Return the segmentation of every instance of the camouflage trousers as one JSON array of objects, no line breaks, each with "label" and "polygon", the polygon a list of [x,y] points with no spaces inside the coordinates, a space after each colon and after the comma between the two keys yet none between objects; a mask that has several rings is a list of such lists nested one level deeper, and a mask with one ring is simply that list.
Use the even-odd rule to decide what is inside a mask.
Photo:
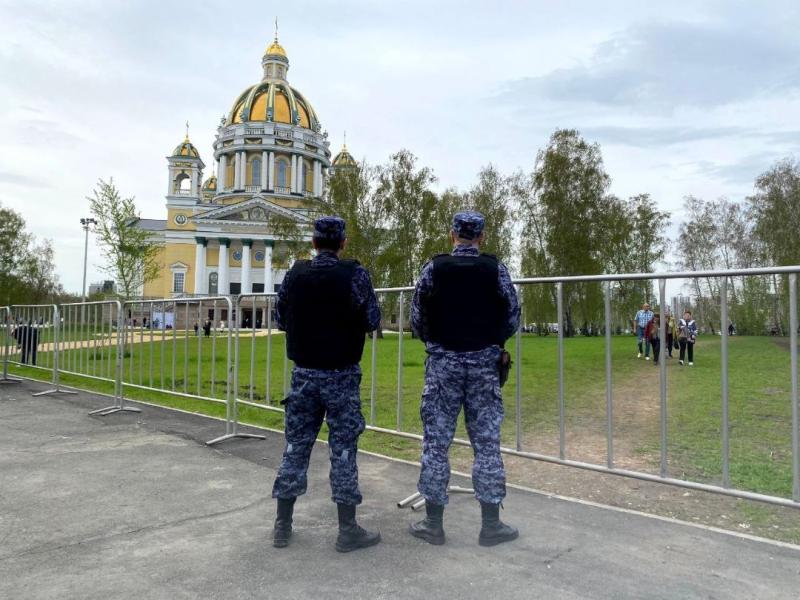
[{"label": "camouflage trousers", "polygon": [[363,500],[358,487],[358,472],[356,460],[358,438],[365,428],[365,422],[361,410],[359,386],[361,379],[361,370],[357,365],[348,369],[336,370],[321,370],[296,367],[292,371],[291,391],[284,403],[286,408],[285,419],[286,445],[272,493],[273,498],[292,498],[304,494],[307,488],[307,472],[312,449],[324,420],[328,423],[329,432],[330,478],[333,502],[357,506]]},{"label": "camouflage trousers", "polygon": [[497,364],[500,348],[492,347],[477,352],[460,352],[440,351],[429,354],[426,360],[425,386],[423,392],[420,412],[424,431],[422,462],[418,491],[431,503],[446,504],[448,500],[447,490],[450,474],[448,452],[454,436],[458,415],[463,405],[467,432],[474,452],[472,475],[475,496],[479,501],[498,504],[506,495],[504,466],[500,452],[500,429],[504,415],[499,383]]}]

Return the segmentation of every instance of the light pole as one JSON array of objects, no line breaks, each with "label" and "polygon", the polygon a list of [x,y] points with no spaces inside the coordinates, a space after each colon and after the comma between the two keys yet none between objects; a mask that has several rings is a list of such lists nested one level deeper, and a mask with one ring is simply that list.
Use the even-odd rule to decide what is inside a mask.
[{"label": "light pole", "polygon": [[83,277],[82,298],[84,302],[87,300],[86,291],[87,264],[88,254],[88,238],[89,226],[98,224],[94,218],[81,218],[80,222],[85,232],[84,264],[83,273]]}]

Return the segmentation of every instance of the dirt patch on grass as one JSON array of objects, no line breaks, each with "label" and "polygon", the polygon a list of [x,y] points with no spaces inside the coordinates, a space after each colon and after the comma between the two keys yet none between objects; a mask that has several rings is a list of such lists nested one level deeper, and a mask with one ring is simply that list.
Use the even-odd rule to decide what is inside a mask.
[{"label": "dirt patch on grass", "polygon": [[[794,543],[800,543],[800,511],[698,491],[558,465],[514,456],[504,456],[508,481],[550,493],[648,513]],[[614,464],[618,468],[658,474],[660,455],[657,443],[660,427],[659,368],[632,366],[630,379],[614,382]],[[605,466],[607,456],[605,407],[605,391],[601,390],[583,410],[567,419],[565,442],[567,458]],[[553,456],[559,455],[558,427],[523,433],[522,450]],[[454,446],[451,450],[451,461],[454,469],[470,473],[472,465],[472,451],[467,448]],[[680,368],[675,358],[668,361],[668,368]],[[674,472],[675,477],[684,476],[679,472]]]}]

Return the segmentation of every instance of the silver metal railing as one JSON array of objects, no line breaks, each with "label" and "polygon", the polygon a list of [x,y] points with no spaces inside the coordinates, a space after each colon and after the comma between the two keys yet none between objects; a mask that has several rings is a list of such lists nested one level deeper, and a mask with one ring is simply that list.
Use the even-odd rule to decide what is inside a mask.
[{"label": "silver metal railing", "polygon": [[8,369],[9,357],[11,353],[11,344],[14,339],[12,336],[12,324],[10,316],[11,312],[10,307],[4,306],[0,308],[0,326],[3,332],[2,349],[2,374],[0,374],[0,384],[7,384],[20,383],[19,379],[9,376]]},{"label": "silver metal railing", "polygon": [[[514,280],[520,299],[530,286],[552,286],[558,331],[555,352],[558,451],[551,454],[527,451],[524,443],[522,390],[523,349],[521,328],[514,337],[515,367],[513,397],[515,419],[512,445],[500,448],[505,454],[598,472],[793,507],[800,508],[800,405],[798,401],[798,353],[797,276],[800,266],[756,269],[652,274],[647,273],[560,277],[523,278]],[[666,282],[671,279],[719,278],[719,319],[724,325],[729,317],[729,277],[786,275],[789,301],[791,404],[791,499],[739,489],[731,485],[730,458],[729,338],[726,325],[720,328],[720,443],[721,484],[716,486],[671,475],[668,451],[668,382],[666,360],[660,360],[658,372],[658,473],[651,473],[619,467],[615,454],[615,397],[612,379],[612,297],[615,281],[656,281],[660,306],[666,307]],[[273,402],[279,389],[285,398],[289,387],[289,362],[283,350],[282,365],[276,351],[285,349],[284,336],[274,333],[273,312],[276,294],[244,294],[232,301],[228,296],[129,301],[122,304],[123,348],[127,350],[127,368],[118,367],[120,397],[122,385],[226,404],[226,434],[208,442],[212,444],[236,437],[254,437],[238,433],[238,404],[282,413],[283,409]],[[594,462],[568,458],[566,428],[568,416],[565,359],[564,295],[566,286],[591,282],[600,284],[603,298],[602,321],[604,326],[605,416],[605,460]],[[408,427],[404,418],[404,365],[408,308],[413,287],[396,287],[375,290],[384,304],[396,298],[397,356],[395,385],[378,379],[378,332],[373,332],[371,349],[362,362],[370,364],[368,426],[369,430],[421,441],[422,435]],[[104,375],[94,375],[79,354],[87,348],[76,344],[75,329],[87,310],[90,322],[99,309],[87,304],[63,305],[65,340],[59,344],[60,314],[58,306],[12,307],[5,310],[7,332],[17,318],[50,318],[51,326],[53,383],[58,392],[58,371],[109,378],[109,362],[92,365]],[[201,330],[195,341],[191,322],[203,323],[203,310],[210,311],[214,326],[209,340]],[[666,352],[666,318],[659,323],[663,357]],[[224,365],[226,381],[221,394],[216,367]],[[384,416],[393,411],[393,427],[378,419],[378,410]],[[59,366],[59,347],[66,352],[67,365]],[[194,385],[190,388],[190,365],[195,360]],[[469,447],[469,440],[457,437],[453,443]],[[394,397],[394,411],[383,402],[390,401],[387,393]],[[217,352],[218,338],[225,344],[221,352]],[[166,314],[172,313],[171,327],[166,322]],[[239,381],[249,382],[243,392]],[[4,363],[12,353],[5,349]],[[117,356],[124,357],[124,350],[117,349]],[[163,318],[154,326],[158,314]],[[202,381],[204,373],[211,381]]]},{"label": "silver metal railing", "polygon": [[126,345],[122,303],[118,300],[68,303],[59,305],[60,327],[64,333],[58,345],[58,354],[61,360],[59,370],[63,373],[114,383],[113,395],[114,403],[110,406],[95,410],[88,413],[104,416],[119,412],[141,412],[139,408],[125,404],[122,386],[122,366]]},{"label": "silver metal railing", "polygon": [[[8,362],[18,365],[48,370],[52,372],[52,388],[41,392],[33,393],[32,396],[43,396],[57,393],[72,394],[77,392],[62,389],[60,382],[60,339],[61,325],[60,312],[58,306],[53,304],[45,305],[13,305],[9,307],[9,321],[11,325],[10,339],[15,340],[19,356],[14,361],[9,358]],[[50,352],[41,352],[41,348],[50,348]],[[41,354],[43,364],[38,363]]]},{"label": "silver metal railing", "polygon": [[[237,432],[235,401],[232,388],[234,373],[233,345],[235,325],[234,303],[229,296],[210,296],[202,298],[175,298],[125,301],[121,306],[128,352],[127,365],[121,369],[121,384],[128,387],[166,393],[181,397],[222,403],[226,406],[225,434],[206,443],[211,445],[236,437],[257,437]],[[224,368],[222,376],[223,382],[218,381],[220,367]],[[196,363],[193,370],[189,368],[192,362]]]}]

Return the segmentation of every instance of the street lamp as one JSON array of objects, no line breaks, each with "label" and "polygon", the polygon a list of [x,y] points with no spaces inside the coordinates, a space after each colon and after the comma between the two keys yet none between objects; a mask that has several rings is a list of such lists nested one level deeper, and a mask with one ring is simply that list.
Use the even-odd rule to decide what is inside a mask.
[{"label": "street lamp", "polygon": [[88,253],[88,234],[90,225],[96,225],[97,221],[92,218],[81,218],[80,222],[85,232],[84,266],[83,273],[83,278],[82,297],[84,302],[87,300],[86,291],[87,263]]}]

